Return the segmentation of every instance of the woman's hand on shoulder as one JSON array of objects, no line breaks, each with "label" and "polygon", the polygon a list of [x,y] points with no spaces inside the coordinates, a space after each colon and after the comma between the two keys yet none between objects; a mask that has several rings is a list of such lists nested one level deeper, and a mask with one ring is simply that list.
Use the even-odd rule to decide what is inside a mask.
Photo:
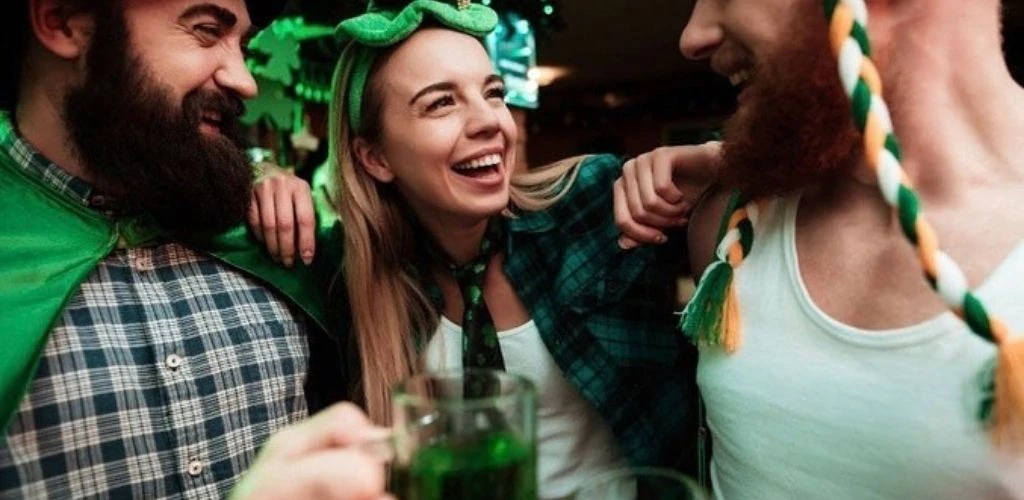
[{"label": "woman's hand on shoulder", "polygon": [[263,172],[254,183],[253,194],[247,219],[252,230],[257,239],[266,245],[267,250],[274,260],[292,268],[297,258],[308,265],[312,262],[315,250],[315,215],[311,191],[309,184],[289,170],[267,163],[259,165]]},{"label": "woman's hand on shoulder", "polygon": [[624,164],[621,177],[614,184],[614,209],[616,223],[622,233],[619,243],[626,250],[642,244],[661,244],[668,240],[663,229],[686,226],[691,212],[699,202],[702,195],[716,179],[721,159],[720,142],[709,142],[701,145],[661,147],[632,159]]}]

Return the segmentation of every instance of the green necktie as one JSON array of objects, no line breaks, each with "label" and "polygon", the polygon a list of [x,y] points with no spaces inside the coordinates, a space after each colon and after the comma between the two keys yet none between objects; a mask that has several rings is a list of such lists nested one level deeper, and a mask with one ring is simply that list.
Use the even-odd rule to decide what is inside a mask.
[{"label": "green necktie", "polygon": [[478,256],[468,263],[461,266],[449,263],[449,269],[459,284],[464,306],[462,326],[463,334],[463,368],[488,368],[504,370],[504,362],[493,320],[487,308],[483,294],[484,280],[489,263],[494,254],[500,250],[504,239],[504,227],[501,219],[494,219],[489,224],[481,244]]}]

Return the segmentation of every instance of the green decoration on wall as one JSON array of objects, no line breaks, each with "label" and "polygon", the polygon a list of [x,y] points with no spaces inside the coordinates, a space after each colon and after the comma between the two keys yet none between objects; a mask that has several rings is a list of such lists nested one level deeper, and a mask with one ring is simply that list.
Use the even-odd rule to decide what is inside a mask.
[{"label": "green decoration on wall", "polygon": [[265,117],[274,129],[284,131],[291,130],[293,123],[293,111],[295,107],[295,102],[285,86],[281,82],[257,76],[256,81],[260,91],[257,97],[247,102],[246,107],[246,114],[241,118],[242,122],[248,125],[255,124]]},{"label": "green decoration on wall", "polygon": [[[330,81],[304,81],[310,74],[310,69],[318,68],[317,64],[303,61],[300,51],[304,42],[333,36],[333,27],[306,23],[302,17],[280,18],[257,34],[248,45],[251,53],[246,62],[247,66],[256,78],[260,93],[256,98],[248,102],[246,115],[242,119],[245,124],[253,125],[265,118],[275,130],[286,132],[294,129],[294,116],[301,116],[303,102],[327,102]],[[323,80],[330,78],[324,75]]]},{"label": "green decoration on wall", "polygon": [[298,70],[301,65],[299,54],[300,44],[290,23],[285,20],[274,21],[270,27],[259,32],[250,43],[250,48],[253,52],[267,56],[265,64],[256,63],[253,69],[254,73],[272,80],[278,81],[286,85],[291,85],[293,81],[293,72]]}]

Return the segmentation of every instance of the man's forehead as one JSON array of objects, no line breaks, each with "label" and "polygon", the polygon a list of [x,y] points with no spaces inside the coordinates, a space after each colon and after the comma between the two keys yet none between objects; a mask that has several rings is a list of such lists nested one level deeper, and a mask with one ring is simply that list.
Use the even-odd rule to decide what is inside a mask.
[{"label": "man's forehead", "polygon": [[127,12],[133,12],[142,16],[152,16],[170,21],[175,21],[203,15],[209,15],[225,21],[231,20],[228,24],[240,26],[245,30],[252,23],[245,0],[123,0],[123,4]]}]

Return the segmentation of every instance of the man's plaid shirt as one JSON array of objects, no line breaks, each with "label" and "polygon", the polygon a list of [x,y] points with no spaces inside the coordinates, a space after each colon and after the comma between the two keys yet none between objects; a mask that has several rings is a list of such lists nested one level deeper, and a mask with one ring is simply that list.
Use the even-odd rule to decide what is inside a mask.
[{"label": "man's plaid shirt", "polygon": [[586,158],[573,186],[563,199],[546,211],[526,213],[510,220],[505,271],[536,323],[549,350],[566,376],[609,423],[624,456],[634,465],[658,465],[678,467],[692,474],[696,472],[697,392],[695,382],[696,353],[675,327],[678,319],[672,312],[675,300],[674,285],[686,251],[681,237],[661,247],[643,247],[625,252],[616,244],[620,234],[613,220],[612,186],[621,172],[622,161],[612,156],[605,155]]},{"label": "man's plaid shirt", "polygon": [[[36,378],[0,443],[0,498],[222,498],[252,461],[257,450],[272,432],[307,415],[304,391],[308,351],[304,318],[260,283],[207,256],[171,241],[147,247],[118,249],[101,262],[55,320]],[[86,184],[49,162],[17,136],[10,121],[0,115],[0,143],[28,174],[40,179],[55,191],[102,212],[107,202]]]}]

